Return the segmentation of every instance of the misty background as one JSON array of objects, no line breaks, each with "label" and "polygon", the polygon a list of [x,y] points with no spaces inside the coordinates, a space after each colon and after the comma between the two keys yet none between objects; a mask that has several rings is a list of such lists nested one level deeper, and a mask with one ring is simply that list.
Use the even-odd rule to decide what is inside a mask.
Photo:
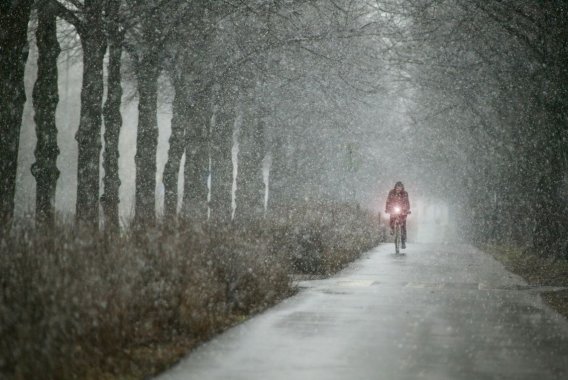
[{"label": "misty background", "polygon": [[[155,201],[157,214],[162,214],[164,201],[163,169],[168,158],[176,78],[187,83],[184,107],[188,108],[209,74],[217,71],[218,81],[236,93],[226,94],[234,101],[247,90],[255,103],[235,103],[225,127],[231,139],[231,170],[232,207],[238,207],[239,172],[248,175],[238,161],[247,153],[256,154],[262,163],[265,205],[270,208],[271,198],[292,208],[299,201],[328,200],[357,203],[376,212],[381,211],[387,191],[397,179],[405,183],[413,200],[444,202],[454,224],[468,240],[509,239],[522,245],[531,244],[535,233],[547,250],[566,252],[565,221],[568,187],[566,159],[565,56],[563,9],[561,5],[540,6],[527,2],[470,2],[456,0],[437,2],[405,1],[284,1],[216,5],[202,13],[181,3],[164,10],[160,25],[169,27],[166,46],[161,50],[157,112],[158,139],[156,161]],[[60,99],[56,112],[59,175],[54,207],[65,215],[74,213],[77,181],[77,147],[74,138],[80,118],[81,53],[73,27],[59,18],[58,29],[63,49],[58,59],[58,86]],[[125,222],[134,216],[138,92],[134,66],[126,48],[124,52],[121,111],[123,122],[119,137],[120,217]],[[25,70],[26,96],[18,155],[16,216],[34,212],[34,181],[30,171],[35,143],[31,93],[35,79],[37,51],[34,36],[30,31],[30,55]],[[260,110],[261,135],[252,138],[263,147],[245,148],[250,121],[245,114],[252,104]],[[182,210],[185,152],[178,173],[178,208]],[[190,41],[184,37],[202,29],[205,21],[217,20],[214,28]],[[208,128],[215,128],[215,111],[202,122]],[[201,181],[209,180],[208,173],[200,173]],[[100,180],[103,187],[102,148]],[[209,154],[214,159],[218,156],[214,148]],[[128,19],[128,7],[121,10]]]},{"label": "misty background", "polygon": [[[369,323],[357,325],[360,336],[370,339],[369,330],[388,333],[375,340],[384,351],[370,355],[366,343],[358,340],[349,344],[365,350],[361,358],[381,357],[387,369],[396,364],[389,355],[400,355],[402,366],[416,372],[484,376],[490,373],[564,373],[565,322],[540,300],[567,312],[568,201],[568,1],[556,0],[16,0],[0,2],[0,337],[0,377],[12,379],[149,378],[178,361],[186,352],[225,330],[297,293],[300,281],[321,284],[359,258],[365,281],[353,280],[368,298],[353,298],[339,286],[317,285],[300,296],[316,296],[310,313],[283,311],[324,336],[336,315],[367,315]],[[409,255],[394,255],[384,209],[387,194],[401,180],[410,196]],[[392,332],[396,331],[415,365],[395,347]],[[520,281],[484,252],[489,253],[529,281]],[[292,349],[298,346],[296,325],[291,318]],[[399,307],[405,296],[416,313]],[[332,306],[325,318],[320,318],[321,306]],[[351,319],[343,319],[353,338]]]},{"label": "misty background", "polygon": [[[297,17],[305,29],[293,32],[292,38],[308,40],[306,49],[270,49],[266,55],[273,61],[263,74],[267,83],[261,98],[270,110],[264,138],[268,149],[263,154],[264,182],[268,185],[270,170],[277,165],[271,156],[278,150],[288,158],[288,181],[284,192],[290,201],[327,199],[342,202],[357,202],[375,212],[382,211],[387,192],[398,179],[404,181],[412,197],[419,204],[435,199],[447,202],[446,195],[433,185],[453,175],[447,168],[428,165],[432,151],[432,142],[421,138],[420,130],[428,128],[437,137],[437,125],[418,114],[419,74],[424,68],[422,61],[418,66],[403,54],[417,56],[421,53],[405,41],[412,32],[411,15],[398,15],[396,7],[386,11],[371,3],[346,2],[342,8],[331,2],[293,5],[302,13]],[[75,207],[77,180],[77,144],[75,139],[80,117],[82,57],[77,35],[71,25],[59,19],[58,28],[64,47],[58,59],[58,78],[59,100],[56,115],[58,145],[61,152],[57,159],[57,166],[61,173],[57,181],[55,208],[64,215],[73,215]],[[138,119],[138,103],[135,79],[126,64],[121,111],[123,120],[119,141],[120,217],[125,223],[134,217],[136,135]],[[30,171],[36,144],[32,91],[37,75],[37,48],[34,36],[30,31],[30,53],[25,72],[27,100],[24,109],[20,141],[15,201],[17,217],[34,213],[35,181]],[[156,200],[157,214],[163,214],[164,190],[162,173],[167,160],[172,118],[172,105],[175,91],[166,72],[161,74],[157,117],[159,133],[157,149]],[[243,120],[237,115],[233,124],[233,198],[237,186],[239,134]],[[183,194],[183,156],[179,172],[178,190]],[[101,189],[104,171],[101,152]],[[316,33],[318,38],[314,43],[308,39]],[[434,103],[431,112],[436,112],[438,104]],[[177,203],[180,210],[182,201],[181,195]],[[192,49],[182,44],[178,49]],[[270,197],[267,187],[266,199]]]}]

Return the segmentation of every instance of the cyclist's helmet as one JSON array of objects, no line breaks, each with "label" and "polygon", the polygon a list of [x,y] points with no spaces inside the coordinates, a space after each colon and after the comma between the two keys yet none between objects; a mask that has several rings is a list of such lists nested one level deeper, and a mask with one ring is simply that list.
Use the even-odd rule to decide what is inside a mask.
[{"label": "cyclist's helmet", "polygon": [[402,182],[400,181],[398,181],[397,183],[396,181],[395,188],[399,187],[403,189],[401,190],[404,190],[404,186]]}]

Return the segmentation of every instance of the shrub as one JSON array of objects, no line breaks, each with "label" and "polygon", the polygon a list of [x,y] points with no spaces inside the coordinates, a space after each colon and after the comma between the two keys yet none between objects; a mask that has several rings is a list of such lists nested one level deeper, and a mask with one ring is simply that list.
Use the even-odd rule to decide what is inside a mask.
[{"label": "shrub", "polygon": [[134,348],[170,339],[175,335],[184,335],[200,341],[249,314],[272,304],[292,291],[286,264],[275,257],[267,257],[263,250],[266,243],[252,243],[230,229],[222,231],[209,231],[196,225],[149,229],[142,232],[128,232],[121,236],[106,236],[101,232],[77,231],[68,225],[58,225],[45,234],[39,234],[30,229],[16,229],[9,237],[2,240],[2,255],[0,259],[0,282],[2,290],[0,304],[0,358],[1,374],[18,379],[47,378],[59,379],[97,377],[96,373],[87,374],[86,370],[98,369],[102,372],[119,373],[130,369],[125,368],[129,353]]},{"label": "shrub", "polygon": [[367,210],[362,209],[357,205],[319,202],[281,210],[268,223],[274,237],[271,251],[282,253],[290,263],[294,271],[300,274],[329,275],[338,271],[357,258],[363,252],[379,244],[383,238],[379,226],[378,219]]},{"label": "shrub", "polygon": [[318,204],[315,208],[300,207],[283,218],[272,218],[242,226],[213,227],[209,225],[180,221],[143,229],[128,229],[117,235],[77,228],[64,220],[47,229],[37,230],[23,223],[0,237],[0,377],[11,379],[61,379],[144,378],[163,369],[200,342],[291,294],[294,290],[290,273],[331,274],[377,243],[378,235],[374,220],[364,211],[349,205]]}]

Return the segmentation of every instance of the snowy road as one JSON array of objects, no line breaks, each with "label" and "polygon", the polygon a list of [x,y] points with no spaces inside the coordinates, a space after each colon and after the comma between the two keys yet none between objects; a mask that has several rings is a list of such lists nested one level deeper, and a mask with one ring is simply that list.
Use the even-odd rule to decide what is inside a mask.
[{"label": "snowy road", "polygon": [[384,245],[366,254],[362,259],[334,278],[303,283],[304,290],[272,309],[230,330],[196,350],[172,369],[160,376],[159,380],[188,379],[396,379],[568,379],[568,322],[543,304],[536,292],[526,288],[523,280],[509,273],[490,257],[469,246],[449,246],[421,244],[410,244],[406,256],[394,256],[392,245]]}]

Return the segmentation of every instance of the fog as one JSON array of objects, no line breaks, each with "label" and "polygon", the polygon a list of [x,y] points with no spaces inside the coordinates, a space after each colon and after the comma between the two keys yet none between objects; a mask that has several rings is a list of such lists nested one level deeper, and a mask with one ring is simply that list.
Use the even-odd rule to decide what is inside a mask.
[{"label": "fog", "polygon": [[[330,131],[323,137],[332,150],[328,153],[335,161],[331,167],[323,169],[333,177],[325,179],[326,185],[318,184],[311,195],[316,198],[323,195],[341,201],[355,201],[376,212],[382,211],[388,191],[397,180],[405,180],[411,194],[426,196],[430,190],[419,186],[429,182],[429,173],[418,174],[419,163],[407,152],[414,149],[415,142],[408,139],[411,120],[405,117],[405,98],[396,97],[393,101],[378,96],[377,103],[352,109],[348,108],[341,111],[357,119],[344,127],[350,131],[347,137],[335,131]],[[72,57],[69,64],[67,60],[59,62],[60,77],[59,81],[60,101],[57,111],[57,124],[61,126],[58,136],[58,144],[62,152],[56,162],[62,173],[57,182],[56,209],[64,215],[71,215],[75,212],[77,157],[75,136],[80,116],[79,100],[81,85],[81,65],[78,57]],[[34,161],[35,137],[31,93],[37,69],[33,63],[36,52],[32,44],[30,58],[26,67],[28,100],[24,109],[24,121],[21,132],[16,195],[16,216],[33,215],[35,199],[35,181],[29,169]],[[124,120],[120,136],[120,150],[119,173],[122,182],[120,190],[120,215],[123,220],[128,221],[133,217],[135,188],[134,156],[136,149],[137,101],[132,89],[124,94],[122,111]],[[170,88],[164,88],[160,102],[158,117],[159,137],[157,160],[158,169],[156,191],[156,207],[159,214],[163,213],[164,191],[161,173],[167,160],[172,114]],[[235,169],[233,176],[235,190],[238,162],[238,119],[234,127],[235,135],[232,158]],[[343,123],[327,116],[317,121],[323,125]],[[268,180],[270,164],[268,155],[265,165],[265,180]],[[179,190],[183,192],[183,171],[179,171]],[[105,175],[101,165],[101,177]]]},{"label": "fog", "polygon": [[[354,201],[379,213],[388,191],[397,180],[405,180],[413,193],[424,195],[430,190],[423,185],[429,182],[429,174],[421,172],[420,165],[409,152],[425,141],[413,141],[411,129],[416,127],[408,115],[411,91],[392,82],[387,78],[381,78],[381,91],[370,95],[354,92],[348,88],[334,87],[335,78],[329,76],[317,79],[315,84],[304,84],[296,93],[301,97],[292,99],[279,99],[276,92],[268,102],[284,106],[282,110],[278,110],[267,132],[273,139],[280,129],[291,128],[290,123],[297,125],[283,148],[289,156],[298,152],[308,165],[309,178],[302,177],[302,197],[306,199],[326,198],[341,201]],[[75,209],[77,178],[77,143],[74,137],[79,123],[82,64],[81,52],[76,45],[61,54],[58,63],[59,77],[58,81],[59,95],[56,118],[59,131],[58,142],[61,152],[56,163],[61,173],[57,183],[55,207],[62,215],[73,216]],[[29,169],[34,161],[35,137],[35,125],[33,117],[32,92],[37,75],[37,48],[32,35],[30,42],[30,55],[26,67],[26,94],[19,152],[16,194],[16,216],[33,215],[35,199],[35,181]],[[134,83],[126,81],[122,104],[123,125],[120,131],[120,148],[119,173],[121,181],[120,194],[120,216],[124,222],[134,217],[136,132],[138,120],[138,100]],[[163,213],[164,193],[162,174],[167,157],[171,132],[173,89],[167,78],[162,75],[159,96],[158,119],[159,139],[157,147],[156,204],[158,215]],[[237,115],[233,124],[233,194],[236,189],[236,179],[238,175],[238,149],[242,115]],[[270,173],[271,156],[269,152],[264,159],[265,185]],[[179,170],[179,193],[183,193],[183,170]],[[101,151],[101,188],[104,174]],[[60,28],[71,28],[64,22],[60,22]],[[329,94],[331,90],[346,91],[344,96],[340,92]],[[268,187],[265,195],[267,203],[269,195]],[[318,162],[322,158],[330,161],[324,163]],[[178,209],[182,206],[180,196]],[[233,198],[233,209],[237,205]]]},{"label": "fog", "polygon": [[[163,215],[165,189],[163,175],[168,156],[177,81],[185,87],[180,123],[192,126],[191,110],[211,73],[220,72],[222,85],[216,91],[224,91],[230,101],[199,122],[213,133],[224,123],[232,139],[231,155],[212,146],[211,179],[230,182],[233,218],[239,209],[238,192],[240,176],[245,187],[252,172],[239,159],[263,166],[264,212],[271,206],[271,182],[275,203],[323,200],[358,203],[378,213],[389,189],[399,180],[404,182],[413,197],[444,199],[456,224],[468,229],[466,238],[487,239],[482,220],[505,215],[519,219],[515,204],[534,211],[544,203],[565,208],[568,189],[566,171],[566,128],[553,126],[564,113],[551,110],[565,87],[551,79],[560,74],[539,61],[539,44],[519,39],[528,13],[538,18],[538,10],[528,4],[517,5],[517,17],[506,22],[499,18],[503,8],[453,1],[436,6],[413,2],[346,2],[342,5],[325,1],[308,4],[292,2],[267,5],[265,17],[235,9],[228,19],[219,22],[215,35],[202,34],[185,45],[176,39],[210,19],[197,13],[189,30],[176,23],[180,20],[164,18],[159,26],[179,33],[164,49],[164,69],[158,78],[156,180],[152,182],[157,215]],[[56,113],[59,176],[56,187],[55,208],[64,215],[74,214],[77,190],[77,145],[74,137],[79,126],[82,60],[79,38],[71,25],[60,19],[58,28],[63,50],[58,59],[58,88],[60,97]],[[126,223],[135,216],[136,172],[135,156],[139,116],[135,59],[124,53],[121,111],[123,123],[119,137],[120,219]],[[32,91],[37,69],[37,50],[34,37],[30,32],[30,56],[25,69],[26,97],[20,140],[15,201],[16,215],[34,214],[35,182],[30,170],[35,144]],[[544,223],[529,211],[521,223],[506,227],[502,234],[515,241]],[[187,157],[183,154],[177,181],[177,208],[182,214],[184,171]],[[547,184],[550,157],[558,158],[560,167],[552,167],[555,185]],[[231,158],[233,171],[223,172],[223,157]],[[554,46],[557,26],[550,24],[550,46]],[[104,140],[100,158],[100,186],[102,190]],[[554,199],[532,199],[541,192],[552,194]],[[245,199],[239,210],[249,209],[250,201]],[[500,212],[492,212],[487,207],[492,201]],[[255,122],[262,123],[258,133],[253,131]],[[463,212],[473,206],[474,214]],[[219,16],[228,10],[219,7]],[[209,176],[202,172],[200,181]],[[242,188],[245,195],[252,189]]]},{"label": "fog", "polygon": [[[57,182],[55,205],[57,211],[66,216],[73,216],[75,209],[77,182],[77,143],[75,139],[80,117],[80,98],[82,79],[82,67],[80,51],[69,51],[61,54],[58,64],[59,76],[58,86],[59,90],[59,102],[56,115],[56,121],[59,130],[58,142],[61,152],[56,163],[61,172]],[[18,166],[15,215],[20,216],[29,215],[35,213],[35,180],[31,173],[30,168],[35,159],[34,154],[36,143],[33,115],[32,96],[33,85],[37,76],[37,50],[33,38],[30,42],[30,55],[26,67],[26,92],[27,100],[25,104],[21,133]],[[123,220],[129,220],[133,217],[134,188],[135,184],[134,157],[136,149],[136,130],[138,120],[136,90],[126,84],[121,111],[123,118],[123,126],[120,132],[120,148],[119,171],[122,184],[120,191],[120,215]],[[158,168],[156,194],[156,204],[163,206],[163,189],[161,174],[167,158],[168,142],[171,132],[171,95],[168,88],[162,90],[158,114],[159,138],[157,161]],[[101,154],[101,187],[104,173]]]},{"label": "fog", "polygon": [[[527,351],[545,343],[535,319],[555,333],[565,328],[535,294],[497,293],[530,286],[511,275],[481,250],[518,260],[528,278],[565,287],[568,232],[568,9],[565,1],[493,0],[220,0],[19,0],[0,4],[0,288],[0,358],[0,376],[62,378],[107,378],[105,374],[151,376],[215,334],[295,294],[299,286],[314,289],[306,306],[319,308],[330,293],[350,314],[357,295],[344,292],[331,276],[338,275],[367,286],[391,282],[389,290],[364,289],[364,304],[390,308],[376,294],[395,300],[404,292],[392,284],[417,284],[416,289],[436,288],[411,306],[432,312],[424,318],[412,319],[402,310],[393,328],[413,327],[417,341],[439,331],[460,350],[444,344],[444,359],[457,355],[466,370],[476,366],[470,340],[484,353],[499,349],[507,355],[521,347],[541,366],[565,353],[561,348],[545,361]],[[406,241],[403,219],[390,218],[386,199],[400,180],[409,197],[408,256],[398,255]],[[509,328],[494,334],[493,325],[479,316],[491,307],[491,318]],[[176,345],[162,357],[154,353],[173,341]],[[360,272],[341,272],[357,259]],[[437,328],[457,320],[460,330]],[[551,350],[561,346],[563,336],[555,335]],[[412,349],[410,355],[424,366],[424,357]],[[407,195],[399,190],[396,202],[405,205]],[[490,372],[467,372],[478,379]],[[518,346],[498,346],[512,338]],[[457,307],[468,311],[455,320]],[[538,310],[537,317],[516,314]],[[145,357],[139,349],[152,347]],[[367,313],[369,326],[377,321]]]}]

